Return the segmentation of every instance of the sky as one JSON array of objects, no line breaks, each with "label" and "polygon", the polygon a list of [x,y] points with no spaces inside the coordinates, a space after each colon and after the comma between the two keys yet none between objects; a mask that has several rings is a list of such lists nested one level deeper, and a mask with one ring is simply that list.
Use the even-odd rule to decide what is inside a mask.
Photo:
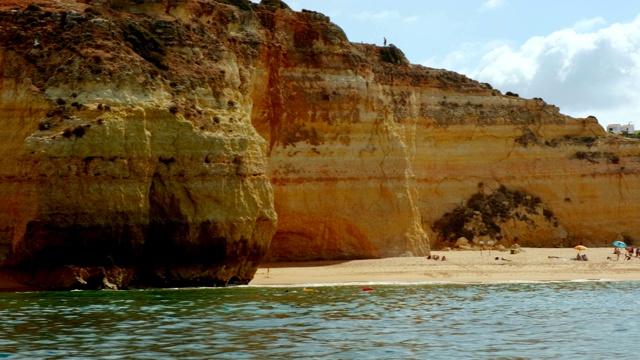
[{"label": "sky", "polygon": [[560,108],[561,113],[576,117],[596,116],[601,125],[634,123],[636,129],[640,129],[640,0],[284,0],[295,11],[306,9],[323,13],[344,30],[350,41],[382,45],[385,38],[403,51],[411,63],[458,72],[478,81],[487,82],[504,93],[511,91],[525,98],[538,97]]}]

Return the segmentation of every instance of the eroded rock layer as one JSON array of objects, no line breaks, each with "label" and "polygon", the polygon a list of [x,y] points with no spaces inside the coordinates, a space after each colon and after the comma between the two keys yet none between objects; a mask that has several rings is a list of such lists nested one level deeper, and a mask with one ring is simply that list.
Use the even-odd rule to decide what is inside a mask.
[{"label": "eroded rock layer", "polygon": [[[251,52],[225,45],[231,36],[227,30],[192,21],[189,4],[170,16],[154,2],[123,8],[109,5],[94,7],[81,3],[59,2],[5,9],[0,13],[2,30],[0,57],[1,131],[0,186],[0,264],[20,281],[49,288],[219,285],[248,282],[266,253],[276,226],[272,189],[266,173],[266,142],[255,132],[250,121],[251,101],[249,68],[252,64]],[[223,5],[220,16],[234,16],[236,11]],[[215,30],[223,31],[224,36],[217,36]]]}]

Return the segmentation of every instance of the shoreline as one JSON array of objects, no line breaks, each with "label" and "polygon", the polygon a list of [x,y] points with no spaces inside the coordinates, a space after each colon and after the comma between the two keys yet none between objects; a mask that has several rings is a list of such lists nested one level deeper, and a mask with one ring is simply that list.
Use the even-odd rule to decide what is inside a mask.
[{"label": "shoreline", "polygon": [[[570,281],[640,281],[640,257],[634,257],[626,261],[623,250],[619,260],[615,260],[612,247],[606,248],[590,248],[581,252],[587,255],[589,261],[575,261],[577,250],[569,248],[523,248],[518,254],[512,254],[508,251],[489,250],[479,251],[470,250],[432,251],[431,255],[438,255],[439,260],[428,259],[424,257],[401,257],[377,259],[263,263],[247,286],[314,286],[408,284],[485,284],[551,282]],[[21,284],[12,280],[9,276],[0,274],[0,292],[30,292],[47,290]],[[441,260],[444,255],[446,261]]]},{"label": "shoreline", "polygon": [[347,284],[359,285],[392,283],[399,284],[464,283],[475,284],[522,282],[585,281],[640,281],[640,257],[634,257],[626,261],[623,250],[619,260],[614,260],[613,247],[591,248],[580,252],[587,255],[588,261],[575,261],[577,251],[570,248],[523,248],[517,255],[506,251],[431,251],[432,256],[446,257],[446,261],[429,259],[425,257],[405,257],[363,260],[295,262],[276,262],[261,264],[249,286],[287,286],[302,285],[313,286]]},{"label": "shoreline", "polygon": [[33,292],[44,291],[46,290],[36,287],[22,284],[15,281],[10,277],[4,274],[0,273],[0,293],[17,292]]},{"label": "shoreline", "polygon": [[376,286],[430,286],[453,285],[491,285],[514,284],[537,284],[560,283],[566,283],[613,282],[634,282],[640,280],[626,279],[587,279],[565,280],[516,280],[492,282],[475,282],[453,281],[435,281],[413,282],[396,282],[392,281],[386,282],[349,282],[327,283],[306,283],[284,284],[255,284],[251,283],[246,285],[239,285],[239,287],[260,288],[305,288],[307,289],[329,287],[361,287],[366,288]]}]

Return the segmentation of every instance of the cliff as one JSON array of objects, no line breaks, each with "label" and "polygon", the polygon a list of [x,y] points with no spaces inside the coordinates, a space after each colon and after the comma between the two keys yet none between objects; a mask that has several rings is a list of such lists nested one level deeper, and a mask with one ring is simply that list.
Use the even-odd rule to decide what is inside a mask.
[{"label": "cliff", "polygon": [[[248,283],[264,258],[276,226],[277,217],[273,205],[273,194],[266,170],[266,143],[250,125],[251,101],[250,72],[251,52],[225,45],[231,34],[220,37],[187,14],[168,15],[154,3],[138,5],[121,2],[92,7],[80,2],[42,2],[38,5],[2,7],[0,65],[1,122],[0,191],[0,262],[5,270],[22,282],[49,288],[89,288],[139,286],[211,286]],[[225,6],[220,16],[236,14]]]},{"label": "cliff", "polygon": [[99,0],[59,2],[0,1],[0,68],[0,267],[22,282],[52,288],[219,285],[248,283],[262,260],[354,259],[428,254],[431,247],[450,246],[459,236],[505,239],[518,235],[523,246],[565,246],[580,238],[587,245],[603,245],[616,237],[638,238],[636,197],[640,154],[638,142],[605,133],[594,118],[573,119],[540,99],[524,99],[500,92],[456,73],[409,64],[399,48],[352,43],[328,17],[311,11],[295,12],[279,1],[264,1],[259,5],[247,1],[183,0]]},{"label": "cliff", "polygon": [[637,228],[640,208],[636,202],[640,147],[638,141],[607,134],[594,117],[576,119],[561,114],[558,108],[539,99],[524,99],[512,93],[504,94],[488,85],[449,71],[409,64],[397,48],[351,43],[321,14],[281,11],[271,31],[278,52],[265,54],[271,67],[263,71],[257,86],[270,92],[255,91],[252,123],[269,144],[269,171],[280,221],[269,252],[271,260],[341,259],[425,254],[429,248],[452,246],[460,235],[478,239],[488,237],[507,247],[515,236],[523,246],[571,246],[581,241],[586,245],[607,246],[618,236],[631,241],[639,235]]}]

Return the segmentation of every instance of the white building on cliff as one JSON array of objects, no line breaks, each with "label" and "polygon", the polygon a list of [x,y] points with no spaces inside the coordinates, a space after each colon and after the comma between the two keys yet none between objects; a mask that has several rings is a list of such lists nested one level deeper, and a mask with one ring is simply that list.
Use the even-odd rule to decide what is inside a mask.
[{"label": "white building on cliff", "polygon": [[609,124],[607,127],[607,131],[611,133],[618,134],[633,134],[635,130],[634,129],[634,124],[630,122],[630,123],[626,125],[614,124]]}]

